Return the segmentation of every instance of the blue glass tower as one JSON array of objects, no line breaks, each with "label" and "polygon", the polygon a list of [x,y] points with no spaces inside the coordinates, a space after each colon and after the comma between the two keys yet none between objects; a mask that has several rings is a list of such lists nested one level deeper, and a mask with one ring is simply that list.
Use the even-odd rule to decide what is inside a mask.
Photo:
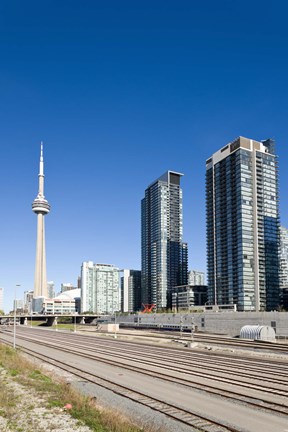
[{"label": "blue glass tower", "polygon": [[275,154],[275,144],[273,140],[258,142],[247,138],[239,137],[233,142],[222,148],[206,161],[206,221],[207,243],[208,299],[210,304],[236,304],[239,311],[262,310],[275,310],[279,305],[279,216],[278,193],[278,173],[277,158]]},{"label": "blue glass tower", "polygon": [[142,281],[141,285],[142,295],[142,302],[145,304],[155,304],[157,308],[166,308],[171,306],[171,289],[178,285],[187,283],[188,249],[186,243],[182,243],[183,229],[182,196],[182,190],[180,187],[180,179],[182,174],[172,171],[168,171],[149,186],[145,192],[145,196],[141,203],[141,236],[142,258]]}]

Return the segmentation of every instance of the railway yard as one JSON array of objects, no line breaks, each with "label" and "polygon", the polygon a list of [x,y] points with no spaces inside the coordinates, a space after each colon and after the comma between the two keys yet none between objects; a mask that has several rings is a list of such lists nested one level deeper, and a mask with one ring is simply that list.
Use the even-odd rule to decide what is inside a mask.
[{"label": "railway yard", "polygon": [[[172,420],[163,430],[171,431],[186,430],[212,432],[288,432],[288,344],[280,342],[276,343],[258,342],[228,338],[215,335],[175,333],[130,331],[124,328],[116,338],[111,335],[88,331],[74,332],[24,326],[17,326],[17,348],[33,357],[74,377],[75,383],[82,383],[92,397],[96,395],[96,389],[100,388],[126,401],[126,405],[137,406],[158,415]],[[13,339],[13,326],[0,328],[0,342],[12,345]]]}]

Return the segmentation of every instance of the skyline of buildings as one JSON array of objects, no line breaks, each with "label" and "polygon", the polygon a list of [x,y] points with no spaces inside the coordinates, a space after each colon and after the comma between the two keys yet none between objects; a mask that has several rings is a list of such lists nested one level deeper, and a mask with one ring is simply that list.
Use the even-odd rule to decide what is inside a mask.
[{"label": "skyline of buildings", "polygon": [[[210,248],[207,252],[209,296],[208,300],[209,304],[237,304],[238,310],[273,310],[279,306],[279,286],[283,287],[288,279],[288,230],[280,225],[279,217],[277,161],[274,140],[257,141],[239,137],[213,154],[206,162],[207,243]],[[157,308],[170,308],[172,303],[171,293],[174,287],[189,285],[204,285],[204,272],[193,270],[188,271],[188,244],[183,242],[183,215],[182,190],[180,186],[181,173],[169,170],[148,186],[145,191],[145,197],[141,200],[142,278],[140,270],[123,270],[124,274],[118,287],[118,308],[125,312],[130,312],[141,309],[141,304],[156,304]],[[39,177],[39,192],[32,205],[32,209],[37,215],[37,245],[35,273],[43,279],[46,274],[45,234],[44,217],[51,209],[44,195],[44,171],[43,146],[41,142]],[[113,299],[113,309],[109,304],[110,291],[112,284],[103,282],[100,277],[92,287],[80,278],[82,291],[86,306],[90,303],[90,307],[115,311],[116,306]],[[46,282],[47,295],[32,295],[36,297],[54,298],[54,282]],[[71,284],[62,283],[60,292],[76,288]],[[91,291],[98,292],[98,300],[90,300],[97,295]],[[280,233],[281,235],[281,260],[278,253],[280,249]],[[115,267],[110,264],[104,264],[103,267]],[[116,291],[116,283],[112,291]],[[212,247],[214,252],[211,256]]]},{"label": "skyline of buildings", "polygon": [[[59,8],[52,5],[44,12],[41,8],[24,9],[4,7],[5,32],[12,37],[3,38],[3,85],[2,159],[1,182],[3,205],[0,228],[2,240],[0,286],[5,288],[4,310],[11,308],[15,284],[22,283],[18,291],[33,290],[36,240],[36,217],[31,215],[31,203],[37,194],[35,181],[38,170],[40,140],[44,139],[45,194],[52,207],[52,213],[45,217],[47,273],[48,280],[54,280],[57,294],[62,281],[75,283],[82,262],[88,260],[114,264],[121,268],[141,269],[139,215],[139,202],[147,185],[168,169],[184,173],[181,183],[184,195],[184,239],[189,245],[189,269],[198,269],[206,272],[205,229],[205,191],[204,164],[207,158],[225,143],[241,135],[258,139],[276,136],[280,167],[280,200],[282,224],[288,228],[288,198],[285,185],[288,181],[288,158],[286,120],[287,114],[286,57],[283,53],[286,38],[285,16],[277,4],[271,3],[271,7],[251,3],[248,8],[237,2],[224,2],[220,5],[188,2],[183,7],[175,2],[167,2],[165,6],[133,3],[134,7],[109,7],[94,2],[91,7]],[[268,58],[270,67],[263,66]],[[262,23],[256,30],[255,22]]]},{"label": "skyline of buildings", "polygon": [[250,139],[239,137],[216,152],[206,162],[206,208],[207,230],[206,238],[207,246],[208,304],[236,304],[239,311],[248,311],[275,310],[279,305],[279,235],[278,166],[274,141],[270,139],[260,142]]},{"label": "skyline of buildings", "polygon": [[141,277],[142,303],[151,305],[155,304],[156,308],[162,308],[171,307],[171,296],[172,288],[177,285],[187,284],[188,250],[187,243],[183,243],[183,215],[182,192],[180,185],[180,180],[183,174],[173,171],[167,171],[161,176],[147,187],[145,191],[145,196],[141,202]]}]

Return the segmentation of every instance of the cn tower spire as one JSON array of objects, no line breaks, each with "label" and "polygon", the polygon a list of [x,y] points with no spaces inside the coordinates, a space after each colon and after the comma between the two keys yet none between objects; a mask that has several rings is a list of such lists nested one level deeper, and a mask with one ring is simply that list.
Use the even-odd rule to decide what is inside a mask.
[{"label": "cn tower spire", "polygon": [[44,175],[44,167],[43,152],[43,142],[41,142],[40,147],[40,162],[39,175]]},{"label": "cn tower spire", "polygon": [[48,297],[47,286],[46,263],[45,236],[45,231],[44,216],[50,212],[50,206],[44,195],[44,167],[43,148],[43,144],[41,141],[40,150],[39,176],[39,185],[38,194],[32,204],[32,208],[33,212],[37,214],[37,233],[36,254],[35,273],[34,288],[34,292],[33,297]]}]

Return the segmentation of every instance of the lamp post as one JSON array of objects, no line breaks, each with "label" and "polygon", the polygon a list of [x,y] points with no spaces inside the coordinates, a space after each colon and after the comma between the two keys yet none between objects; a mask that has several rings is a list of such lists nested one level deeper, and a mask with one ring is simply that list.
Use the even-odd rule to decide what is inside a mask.
[{"label": "lamp post", "polygon": [[114,317],[114,338],[116,339],[117,338],[116,327],[116,311],[114,311],[115,316]]},{"label": "lamp post", "polygon": [[15,288],[14,305],[14,320],[13,337],[13,349],[16,349],[16,301],[17,287],[18,287],[22,286],[20,284],[16,284]]},{"label": "lamp post", "polygon": [[192,315],[191,324],[191,342],[193,341],[193,337],[195,329],[194,320]]},{"label": "lamp post", "polygon": [[180,339],[182,339],[183,325],[183,318],[180,312]]},{"label": "lamp post", "polygon": [[76,314],[75,312],[74,321],[74,333],[76,333]]}]

